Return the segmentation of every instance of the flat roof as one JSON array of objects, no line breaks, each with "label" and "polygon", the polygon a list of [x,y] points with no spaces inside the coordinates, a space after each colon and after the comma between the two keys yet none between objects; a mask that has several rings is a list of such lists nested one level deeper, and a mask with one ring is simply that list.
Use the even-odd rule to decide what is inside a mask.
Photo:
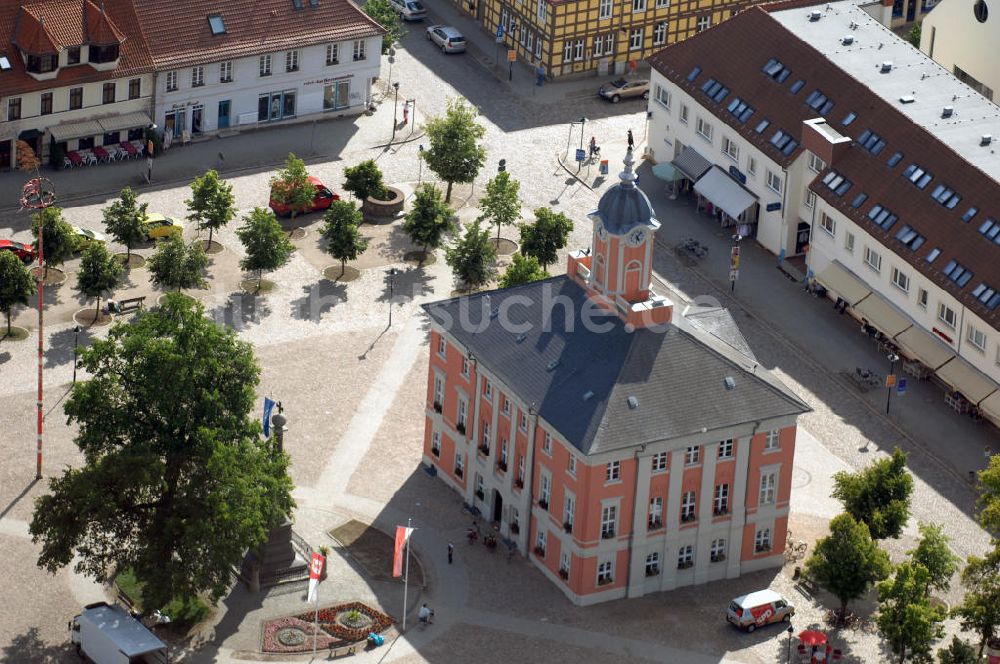
[{"label": "flat roof", "polygon": [[83,610],[83,617],[95,625],[103,632],[110,635],[123,654],[129,657],[137,656],[166,647],[165,643],[155,636],[138,621],[133,618],[120,607],[116,606],[105,605]]}]

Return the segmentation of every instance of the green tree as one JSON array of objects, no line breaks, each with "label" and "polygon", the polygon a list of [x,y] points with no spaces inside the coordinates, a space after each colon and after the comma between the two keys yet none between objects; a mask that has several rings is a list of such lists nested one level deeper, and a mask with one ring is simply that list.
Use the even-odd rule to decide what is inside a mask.
[{"label": "green tree", "polygon": [[981,657],[986,643],[996,637],[1000,621],[1000,547],[994,539],[994,549],[984,557],[969,556],[961,575],[962,584],[967,589],[962,602],[952,610],[952,614],[959,619],[963,629],[976,633],[980,637],[978,656]]},{"label": "green tree", "polygon": [[388,0],[368,0],[362,8],[367,15],[374,20],[385,30],[382,39],[381,53],[386,54],[393,45],[399,42],[406,33],[402,25],[402,21],[399,13]]},{"label": "green tree", "polygon": [[85,252],[82,258],[80,269],[77,275],[77,290],[89,298],[97,297],[94,320],[99,319],[101,294],[114,289],[120,280],[123,270],[123,265],[112,256],[103,243],[94,243]]},{"label": "green tree", "polygon": [[59,265],[72,256],[74,244],[72,227],[63,217],[61,208],[53,206],[39,210],[32,218],[32,231],[37,243],[39,229],[40,225],[43,232],[42,248],[44,253],[44,277],[48,277],[48,268]]},{"label": "green tree", "polygon": [[920,49],[920,44],[922,31],[920,22],[914,22],[908,34],[907,39],[915,48]]},{"label": "green tree", "polygon": [[256,206],[248,215],[244,216],[244,224],[235,232],[245,247],[246,256],[240,261],[240,268],[247,271],[256,271],[259,291],[263,271],[276,270],[288,261],[295,248],[271,211]]},{"label": "green tree", "polygon": [[507,268],[501,276],[499,282],[500,288],[507,288],[547,278],[549,276],[541,267],[535,257],[531,256],[524,256],[520,254],[513,254],[513,261]]},{"label": "green tree", "polygon": [[238,340],[235,334],[210,320],[198,302],[170,293],[161,307],[147,311],[132,322],[115,324],[107,335],[82,352],[81,364],[92,377],[75,384],[63,409],[77,429],[75,443],[82,453],[82,464],[50,480],[48,494],[37,499],[30,529],[34,543],[42,545],[37,565],[53,573],[75,561],[74,570],[105,584],[118,570],[131,569],[144,583],[144,608],[156,609],[173,599],[208,592],[214,601],[229,591],[233,567],[239,565],[246,551],[264,542],[270,528],[288,515],[293,507],[287,456],[263,438],[257,416],[253,415],[260,372],[249,343]]},{"label": "green tree", "polygon": [[913,562],[922,565],[928,572],[928,584],[927,593],[933,588],[943,592],[948,590],[952,576],[958,570],[959,557],[953,553],[949,545],[950,539],[944,532],[942,525],[927,523],[919,523],[918,528],[921,536],[915,549],[908,552]]},{"label": "green tree", "polygon": [[442,245],[445,233],[455,230],[452,219],[454,212],[448,204],[442,200],[440,190],[432,184],[428,183],[418,188],[409,212],[405,216],[402,228],[414,244],[421,246],[425,255],[429,248],[436,249]]},{"label": "green tree", "polygon": [[510,178],[508,172],[502,171],[487,183],[486,194],[480,202],[480,208],[482,212],[478,220],[487,222],[497,227],[497,240],[498,246],[502,226],[514,224],[521,216],[521,202],[519,196],[519,182]]},{"label": "green tree", "polygon": [[316,193],[316,186],[309,181],[309,176],[304,162],[290,152],[285,161],[284,168],[271,178],[270,182],[272,199],[281,204],[291,207],[291,218],[294,218],[300,212],[311,209]]},{"label": "green tree", "polygon": [[429,168],[441,179],[447,183],[445,201],[449,203],[454,183],[468,183],[473,181],[485,163],[486,151],[480,142],[485,133],[485,128],[476,123],[477,111],[458,97],[448,100],[445,116],[430,119],[425,126],[425,131],[429,139],[430,147],[421,153]]},{"label": "green tree", "polygon": [[804,570],[807,577],[814,581],[837,597],[841,603],[840,614],[845,615],[850,601],[862,597],[876,582],[888,577],[891,568],[888,557],[871,537],[867,525],[854,519],[849,513],[837,515],[830,523],[831,534],[817,541],[814,551],[806,561]]},{"label": "green tree", "polygon": [[387,197],[388,192],[383,181],[383,174],[374,161],[370,159],[353,166],[345,168],[344,172],[345,178],[344,189],[353,194],[357,200],[362,201],[371,196],[384,201]]},{"label": "green tree", "polygon": [[489,282],[496,274],[496,249],[490,239],[488,230],[482,230],[478,221],[470,225],[463,236],[453,246],[446,249],[446,261],[455,273],[464,283],[467,290],[471,291]]},{"label": "green tree", "polygon": [[208,258],[200,242],[187,246],[179,235],[172,235],[159,243],[153,255],[149,260],[148,265],[152,281],[162,288],[178,290],[206,286],[205,272],[208,264]]},{"label": "green tree", "polygon": [[992,455],[986,469],[979,471],[979,477],[978,488],[980,492],[978,502],[980,509],[979,520],[984,529],[995,535],[1000,533],[1000,455]]},{"label": "green tree", "polygon": [[533,223],[520,225],[521,253],[527,256],[534,256],[545,270],[558,259],[558,251],[564,248],[567,242],[569,233],[573,227],[573,223],[565,214],[554,212],[548,208],[543,207],[534,211],[535,219]]},{"label": "green tree", "polygon": [[938,655],[938,660],[939,664],[978,664],[979,660],[975,648],[963,640],[960,640],[957,636],[953,636],[952,640],[947,648],[939,650]]},{"label": "green tree", "polygon": [[929,571],[919,563],[905,562],[896,567],[894,577],[878,583],[879,605],[876,621],[881,633],[889,643],[894,653],[898,655],[900,664],[905,661],[908,654],[921,658],[929,658],[931,645],[943,635],[942,623],[947,614],[943,608],[931,606],[927,590],[931,581]]},{"label": "green tree", "polygon": [[127,252],[125,265],[129,264],[131,253],[133,246],[143,241],[146,236],[144,221],[146,217],[148,204],[139,204],[135,193],[130,187],[126,187],[121,190],[119,198],[110,205],[102,210],[105,229],[110,236],[117,242],[126,246]]},{"label": "green tree", "polygon": [[6,318],[7,328],[6,335],[10,335],[11,329],[11,315],[13,307],[17,305],[29,305],[29,299],[36,289],[35,280],[20,259],[15,256],[13,252],[7,251],[0,251],[0,312],[3,312]]},{"label": "green tree", "polygon": [[210,169],[201,176],[196,178],[191,184],[192,195],[190,199],[184,200],[189,212],[187,219],[198,224],[200,230],[209,229],[208,245],[212,243],[213,231],[227,225],[236,215],[235,197],[232,192],[232,185],[223,180],[219,179],[217,171]]},{"label": "green tree", "polygon": [[843,503],[845,510],[856,519],[865,523],[874,539],[898,538],[909,517],[910,500],[913,490],[913,477],[906,468],[907,455],[896,447],[890,457],[880,459],[858,473],[839,472],[834,475],[835,488],[832,495]]},{"label": "green tree", "polygon": [[321,235],[327,240],[327,251],[335,260],[339,260],[342,266],[341,275],[343,275],[348,260],[355,260],[367,249],[369,242],[361,233],[359,227],[362,222],[362,214],[351,202],[339,200],[334,202],[324,215],[325,225]]}]

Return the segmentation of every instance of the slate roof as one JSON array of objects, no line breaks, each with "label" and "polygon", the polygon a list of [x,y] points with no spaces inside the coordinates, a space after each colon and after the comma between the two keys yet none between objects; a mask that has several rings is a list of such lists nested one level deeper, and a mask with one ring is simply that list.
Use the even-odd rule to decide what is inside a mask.
[{"label": "slate roof", "polygon": [[[139,23],[131,0],[101,0],[95,17],[92,11],[89,25],[85,15],[85,4],[93,4],[88,0],[0,0],[0,55],[6,55],[12,64],[11,70],[0,72],[0,96],[6,97],[38,91],[132,76],[152,70],[152,61],[146,49]],[[101,43],[108,43],[108,35],[120,35],[123,39],[118,67],[111,71],[99,71],[86,64],[60,68],[56,78],[39,81],[27,74],[18,47],[13,44],[15,38],[35,54],[50,52],[55,48],[82,45],[88,41],[87,29],[93,30],[95,38]],[[104,8],[105,17],[101,19],[99,6]]]},{"label": "slate roof", "polygon": [[659,222],[655,219],[652,205],[644,192],[636,186],[636,175],[633,170],[634,158],[630,148],[624,160],[625,167],[619,176],[619,182],[608,189],[600,198],[597,209],[590,213],[590,216],[599,218],[608,232],[620,235],[626,234],[630,229],[640,226],[655,229],[659,228]]},{"label": "slate roof", "polygon": [[[769,142],[778,127],[799,141],[804,120],[824,116],[831,127],[854,141],[846,153],[813,180],[809,188],[994,327],[1000,329],[1000,296],[992,306],[972,294],[1000,291],[1000,247],[978,231],[986,219],[1000,219],[1000,171],[986,173],[961,155],[959,149],[987,169],[990,155],[972,156],[979,149],[977,125],[965,125],[968,135],[975,134],[976,146],[971,147],[935,134],[952,130],[943,120],[940,129],[926,123],[927,109],[918,106],[936,88],[957,83],[952,76],[875,21],[851,1],[810,6],[795,2],[753,7],[682,42],[669,46],[648,60],[655,69],[689,93],[718,118],[785,168],[803,151],[798,145],[786,155]],[[905,105],[876,89],[880,86],[899,86],[897,79],[875,77],[888,50],[907,56],[906,66],[885,76],[907,76],[928,93]],[[959,192],[962,200],[950,210],[929,196],[940,183]],[[901,174],[913,162],[935,176],[922,191]],[[874,223],[867,215],[878,204],[899,218],[887,231]],[[867,129],[886,141],[885,147],[875,156],[857,143]],[[943,273],[953,260],[974,275],[960,286]],[[851,183],[839,196],[822,182],[833,170]],[[823,114],[804,102],[817,89],[834,104]],[[727,109],[736,97],[754,109],[745,123]],[[713,78],[730,91],[717,102],[701,90]],[[907,227],[924,241],[915,251],[897,237]],[[981,102],[981,95],[959,84],[962,97],[973,98],[974,108],[997,108]],[[762,69],[773,60],[790,73],[768,76]],[[806,17],[811,8],[825,12],[823,18],[811,25]],[[859,37],[853,46],[842,46],[839,40],[848,33]],[[872,73],[862,75],[858,58],[867,58]],[[962,216],[974,205],[980,212],[968,223]],[[994,121],[966,113],[965,123]],[[932,264],[924,260],[935,247],[942,253]],[[897,151],[904,153],[899,163],[889,167],[888,160]],[[754,130],[763,118],[771,122],[760,135]],[[857,208],[851,206],[861,192],[868,196]],[[848,126],[842,123],[850,112],[857,116]],[[805,83],[794,94],[791,87],[801,79]],[[807,33],[813,44],[801,38]],[[922,71],[929,75],[922,84]]]},{"label": "slate roof", "polygon": [[[318,0],[318,6],[313,7],[309,0],[302,0],[303,9],[295,9],[292,0],[189,0],[173,3],[160,0],[134,0],[138,12],[143,18],[143,31],[154,61],[159,69],[168,69],[299,48],[309,45],[359,39],[383,34],[384,30],[349,0]],[[215,14],[222,16],[226,33],[213,36],[207,16]],[[378,52],[367,57],[378,57]]]},{"label": "slate roof", "polygon": [[[649,443],[766,419],[805,413],[810,408],[754,360],[697,326],[685,322],[675,310],[677,322],[662,330],[642,329],[629,333],[620,319],[612,315],[594,320],[610,329],[602,333],[583,324],[589,294],[566,275],[507,289],[423,305],[424,310],[486,368],[505,382],[518,397],[535,406],[542,418],[585,454],[609,452]],[[469,330],[458,324],[462,307],[468,307]],[[531,327],[519,341],[520,330],[508,331],[506,323]],[[733,377],[736,389],[726,390],[725,377]],[[629,408],[628,397],[638,400],[637,409]],[[493,318],[490,311],[503,312]]]}]

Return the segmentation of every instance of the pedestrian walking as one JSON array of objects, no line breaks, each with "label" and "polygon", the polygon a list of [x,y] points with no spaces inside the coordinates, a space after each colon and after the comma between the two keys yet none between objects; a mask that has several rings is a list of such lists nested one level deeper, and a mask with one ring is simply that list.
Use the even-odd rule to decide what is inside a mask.
[{"label": "pedestrian walking", "polygon": [[627,137],[628,147],[631,151],[634,147],[634,140],[633,133],[630,128],[627,132]]},{"label": "pedestrian walking", "polygon": [[447,548],[448,563],[451,564],[453,563],[453,557],[454,547],[453,543],[449,542]]}]

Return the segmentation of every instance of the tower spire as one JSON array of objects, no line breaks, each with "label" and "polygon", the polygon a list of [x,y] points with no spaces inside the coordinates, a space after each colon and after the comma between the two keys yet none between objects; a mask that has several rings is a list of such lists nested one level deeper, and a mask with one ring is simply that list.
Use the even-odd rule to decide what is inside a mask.
[{"label": "tower spire", "polygon": [[637,186],[635,183],[637,176],[633,168],[634,162],[633,149],[629,146],[623,161],[624,165],[624,169],[619,175],[621,187],[627,189],[633,189]]}]

